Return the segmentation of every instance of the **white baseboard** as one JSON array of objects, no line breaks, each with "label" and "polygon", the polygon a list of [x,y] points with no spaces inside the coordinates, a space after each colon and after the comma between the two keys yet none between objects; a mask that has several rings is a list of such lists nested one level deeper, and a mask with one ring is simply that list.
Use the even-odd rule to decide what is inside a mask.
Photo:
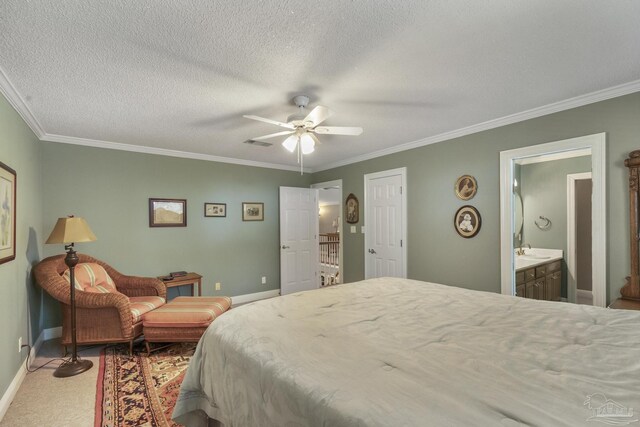
[{"label": "white baseboard", "polygon": [[43,337],[43,341],[47,341],[51,339],[58,338],[62,336],[62,327],[60,326],[43,330],[42,334],[41,334]]},{"label": "white baseboard", "polygon": [[0,422],[8,410],[10,405],[13,400],[27,373],[24,362],[20,366],[20,367],[14,378],[0,400]]},{"label": "white baseboard", "polygon": [[277,290],[273,290],[255,293],[236,296],[231,297],[232,299],[232,305],[242,304],[268,298],[276,297],[280,295],[280,289],[275,289]]},{"label": "white baseboard", "polygon": [[[24,360],[23,360],[17,373],[0,400],[0,422],[2,420],[21,385],[27,373],[26,364]],[[60,337],[62,334],[62,327],[57,327],[55,328],[45,329],[40,334],[31,348],[29,354],[29,359],[32,364],[38,352],[44,341],[51,339]]]}]

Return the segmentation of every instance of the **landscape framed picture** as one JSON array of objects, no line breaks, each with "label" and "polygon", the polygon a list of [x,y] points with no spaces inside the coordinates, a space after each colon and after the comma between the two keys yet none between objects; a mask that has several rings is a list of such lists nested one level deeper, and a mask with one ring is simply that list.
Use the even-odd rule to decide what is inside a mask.
[{"label": "landscape framed picture", "polygon": [[242,217],[243,221],[264,221],[264,203],[258,202],[242,202]]},{"label": "landscape framed picture", "polygon": [[204,217],[226,217],[226,203],[204,203]]},{"label": "landscape framed picture", "polygon": [[17,174],[13,169],[1,162],[0,163],[0,264],[14,260],[16,253],[16,208]]},{"label": "landscape framed picture", "polygon": [[149,227],[187,227],[187,199],[181,199],[149,198]]}]

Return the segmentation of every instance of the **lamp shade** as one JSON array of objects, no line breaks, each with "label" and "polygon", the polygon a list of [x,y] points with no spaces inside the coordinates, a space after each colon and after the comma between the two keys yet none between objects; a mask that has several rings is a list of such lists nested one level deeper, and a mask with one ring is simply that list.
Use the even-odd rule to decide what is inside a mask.
[{"label": "lamp shade", "polygon": [[304,155],[309,154],[313,152],[314,150],[315,142],[311,136],[307,133],[303,133],[300,137],[301,150]]},{"label": "lamp shade", "polygon": [[289,152],[293,152],[295,150],[298,140],[298,136],[296,135],[292,135],[285,139],[285,140],[282,144],[286,150],[287,149]]},{"label": "lamp shade", "polygon": [[84,219],[85,218],[70,216],[65,218],[59,218],[56,223],[53,230],[46,242],[46,244],[64,244],[95,241],[96,237]]}]

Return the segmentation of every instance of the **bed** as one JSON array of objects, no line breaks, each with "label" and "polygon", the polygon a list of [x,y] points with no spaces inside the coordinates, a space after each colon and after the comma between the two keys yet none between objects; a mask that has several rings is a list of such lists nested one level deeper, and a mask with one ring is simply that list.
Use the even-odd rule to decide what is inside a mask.
[{"label": "bed", "polygon": [[189,427],[220,425],[227,427],[274,426],[354,426],[529,425],[572,426],[607,420],[630,422],[638,419],[632,408],[640,408],[640,312],[532,300],[399,278],[381,278],[309,291],[252,303],[231,310],[212,323],[199,343],[184,380],[172,418]]}]

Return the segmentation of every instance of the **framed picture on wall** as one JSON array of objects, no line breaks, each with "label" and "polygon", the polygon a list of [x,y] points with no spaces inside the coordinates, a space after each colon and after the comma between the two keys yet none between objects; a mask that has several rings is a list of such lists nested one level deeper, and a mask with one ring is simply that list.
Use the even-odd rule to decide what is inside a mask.
[{"label": "framed picture on wall", "polygon": [[465,201],[472,199],[475,195],[477,191],[477,182],[474,176],[468,175],[463,175],[458,178],[456,182],[454,187],[456,196],[460,199]]},{"label": "framed picture on wall", "polygon": [[187,199],[173,199],[149,198],[149,227],[187,227]]},{"label": "framed picture on wall", "polygon": [[16,208],[17,174],[13,169],[1,162],[0,163],[0,264],[14,260],[16,253]]},{"label": "framed picture on wall", "polygon": [[454,226],[458,234],[462,237],[467,238],[471,238],[477,235],[481,227],[481,217],[478,211],[475,207],[468,205],[461,207],[456,213],[454,217]]},{"label": "framed picture on wall", "polygon": [[358,223],[359,219],[359,203],[357,197],[351,192],[346,199],[345,208],[345,214],[346,222],[352,224]]},{"label": "framed picture on wall", "polygon": [[226,203],[204,203],[204,217],[226,217]]},{"label": "framed picture on wall", "polygon": [[242,221],[264,221],[264,203],[258,202],[243,202],[242,205]]}]

